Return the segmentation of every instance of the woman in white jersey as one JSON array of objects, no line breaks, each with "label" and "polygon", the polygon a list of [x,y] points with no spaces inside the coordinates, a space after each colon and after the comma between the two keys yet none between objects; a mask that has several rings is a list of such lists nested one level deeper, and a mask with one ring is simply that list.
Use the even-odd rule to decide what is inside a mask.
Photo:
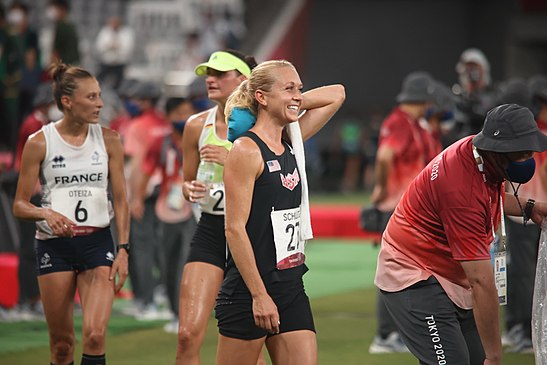
[{"label": "woman in white jersey", "polygon": [[[80,296],[83,315],[82,338],[82,365],[105,365],[105,335],[115,293],[121,289],[128,275],[129,233],[128,208],[126,199],[122,145],[118,134],[98,124],[100,111],[103,106],[100,87],[96,79],[85,69],[69,66],[61,63],[52,66],[51,72],[55,102],[64,115],[60,121],[44,126],[40,131],[29,137],[22,154],[22,165],[13,210],[15,217],[36,221],[38,279],[50,338],[51,364],[73,364],[75,341],[73,318],[73,306],[76,289]],[[109,226],[112,215],[107,195],[109,182],[111,187],[119,246],[116,254]],[[41,181],[43,194],[41,208],[34,205],[29,201],[37,179]]]},{"label": "woman in white jersey", "polygon": [[[222,177],[223,165],[231,145],[227,138],[227,127],[224,114],[224,109],[227,98],[238,85],[249,76],[256,63],[253,57],[246,56],[236,51],[227,50],[213,53],[208,62],[198,65],[195,71],[198,76],[206,76],[206,85],[209,99],[215,102],[217,106],[191,117],[186,124],[182,142],[184,161],[183,165],[184,179],[183,191],[185,198],[192,202],[201,202],[201,217],[191,243],[191,249],[188,260],[184,268],[180,289],[179,312],[179,328],[177,352],[177,364],[200,364],[199,351],[205,335],[207,324],[214,306],[216,297],[223,279],[226,262],[227,249],[224,231],[224,193]],[[209,190],[203,182],[197,180],[201,161],[213,163]]]}]

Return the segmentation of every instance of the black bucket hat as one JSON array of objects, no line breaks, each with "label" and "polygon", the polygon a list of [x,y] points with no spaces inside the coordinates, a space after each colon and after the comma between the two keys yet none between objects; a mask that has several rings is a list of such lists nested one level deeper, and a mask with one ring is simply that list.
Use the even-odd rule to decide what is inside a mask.
[{"label": "black bucket hat", "polygon": [[420,71],[409,73],[403,80],[401,92],[397,95],[396,100],[399,103],[423,103],[434,100],[435,82],[433,78],[426,72]]},{"label": "black bucket hat", "polygon": [[541,152],[547,150],[547,135],[540,131],[532,113],[528,108],[515,104],[503,104],[492,109],[488,112],[481,132],[476,135],[473,139],[473,143],[478,149],[502,153],[524,151],[530,151]]}]

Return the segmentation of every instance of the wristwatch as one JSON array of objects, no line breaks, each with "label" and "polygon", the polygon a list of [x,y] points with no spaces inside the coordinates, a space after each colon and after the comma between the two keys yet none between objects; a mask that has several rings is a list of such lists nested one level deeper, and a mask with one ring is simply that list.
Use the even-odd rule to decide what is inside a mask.
[{"label": "wristwatch", "polygon": [[120,244],[117,246],[117,250],[119,253],[120,249],[122,249],[126,250],[127,254],[131,253],[130,252],[130,244],[128,243],[124,243],[126,244]]}]

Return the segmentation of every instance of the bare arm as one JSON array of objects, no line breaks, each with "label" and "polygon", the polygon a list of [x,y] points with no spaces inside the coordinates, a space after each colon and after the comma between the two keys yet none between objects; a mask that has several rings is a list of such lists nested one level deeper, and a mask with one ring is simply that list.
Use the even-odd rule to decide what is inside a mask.
[{"label": "bare arm", "polygon": [[301,108],[307,112],[299,119],[303,140],[307,140],[320,130],[331,118],[341,106],[345,99],[345,90],[344,86],[338,84],[315,88],[302,94],[303,98]]},{"label": "bare arm", "polygon": [[547,192],[547,160],[545,160],[541,165],[538,172],[541,183],[541,185],[543,189],[543,191]]},{"label": "bare arm", "polygon": [[[515,197],[512,193],[505,193],[504,202],[504,210],[506,215],[515,216],[522,216],[522,212],[519,206]],[[531,218],[533,222],[541,226],[541,224],[544,218],[547,217],[547,202],[541,202],[537,201],[532,210],[532,214]],[[519,196],[519,200],[521,205],[524,210],[528,199],[534,197],[523,197]]]},{"label": "bare arm", "polygon": [[372,203],[377,204],[381,202],[386,198],[387,194],[387,183],[389,174],[392,166],[395,153],[392,148],[385,146],[381,146],[377,153],[375,167],[375,184],[371,198]]},{"label": "bare arm", "polygon": [[257,267],[252,246],[246,230],[246,225],[250,213],[255,180],[259,176],[263,169],[261,153],[255,143],[247,138],[240,138],[235,143],[227,158],[224,171],[224,176],[226,200],[226,237],[235,263],[253,298],[253,313],[256,325],[276,334],[279,330],[279,317],[276,306],[268,294]]},{"label": "bare arm", "polygon": [[13,213],[16,218],[34,221],[45,220],[56,236],[70,237],[73,236],[72,226],[76,224],[61,214],[56,212],[49,208],[38,207],[30,202],[39,174],[40,166],[45,157],[46,149],[46,143],[43,133],[39,132],[29,137],[23,150],[20,173],[15,197],[13,207]]},{"label": "bare arm", "polygon": [[[188,121],[184,129],[182,140],[183,166],[183,174],[184,178],[183,189],[183,194],[186,199],[192,202],[199,198],[194,194],[199,193],[199,187],[196,181],[195,181],[200,160],[199,145],[199,140],[205,120],[205,115],[201,113]],[[205,186],[201,186],[201,196],[203,196],[205,191]]]},{"label": "bare arm", "polygon": [[[121,244],[129,242],[129,215],[123,164],[124,156],[122,144],[118,134],[112,130],[103,128],[103,133],[105,144],[109,158],[109,177],[112,190],[116,225],[118,236],[118,242]],[[117,255],[110,272],[110,280],[114,280],[117,272],[119,279],[115,286],[115,291],[118,292],[122,287],[128,275],[128,254],[126,250],[120,250]]]},{"label": "bare arm", "polygon": [[461,262],[462,267],[470,283],[473,297],[473,309],[475,320],[480,337],[486,356],[485,364],[501,364],[502,349],[499,325],[499,307],[492,266],[490,260],[480,260],[478,261],[465,261]]}]

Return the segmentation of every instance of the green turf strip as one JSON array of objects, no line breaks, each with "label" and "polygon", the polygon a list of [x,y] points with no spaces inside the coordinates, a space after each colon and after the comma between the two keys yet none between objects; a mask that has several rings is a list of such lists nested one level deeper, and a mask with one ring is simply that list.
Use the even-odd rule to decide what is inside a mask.
[{"label": "green turf strip", "polygon": [[[375,310],[376,290],[373,286],[373,279],[378,248],[354,241],[316,240],[309,243],[306,249],[306,260],[310,270],[305,276],[306,291],[310,296],[316,324],[320,364],[374,365],[378,364],[417,364],[416,360],[408,354],[368,355],[368,347],[373,338],[376,326]],[[131,365],[170,364],[174,363],[176,348],[176,335],[166,333],[161,329],[163,322],[139,322],[129,316],[113,315],[110,321],[107,342],[107,357],[109,365]],[[46,364],[49,356],[46,322],[24,322],[22,323],[0,323],[0,364],[20,364],[25,365]],[[217,334],[216,321],[210,320],[204,345],[202,349],[202,364],[214,364]],[[534,365],[533,355],[505,354],[503,361],[504,365]],[[81,317],[76,317],[76,330],[78,341],[75,354],[75,363],[79,363],[81,351],[80,331]],[[114,306],[116,313],[122,307],[127,305],[128,301],[117,299]]]},{"label": "green turf strip", "polygon": [[364,241],[352,241],[314,240],[307,244],[306,249],[306,262],[310,270],[304,277],[306,291],[310,298],[315,298],[360,289],[369,288],[373,286],[373,282],[376,266],[376,260],[378,252],[378,248],[368,243],[363,244]]}]

